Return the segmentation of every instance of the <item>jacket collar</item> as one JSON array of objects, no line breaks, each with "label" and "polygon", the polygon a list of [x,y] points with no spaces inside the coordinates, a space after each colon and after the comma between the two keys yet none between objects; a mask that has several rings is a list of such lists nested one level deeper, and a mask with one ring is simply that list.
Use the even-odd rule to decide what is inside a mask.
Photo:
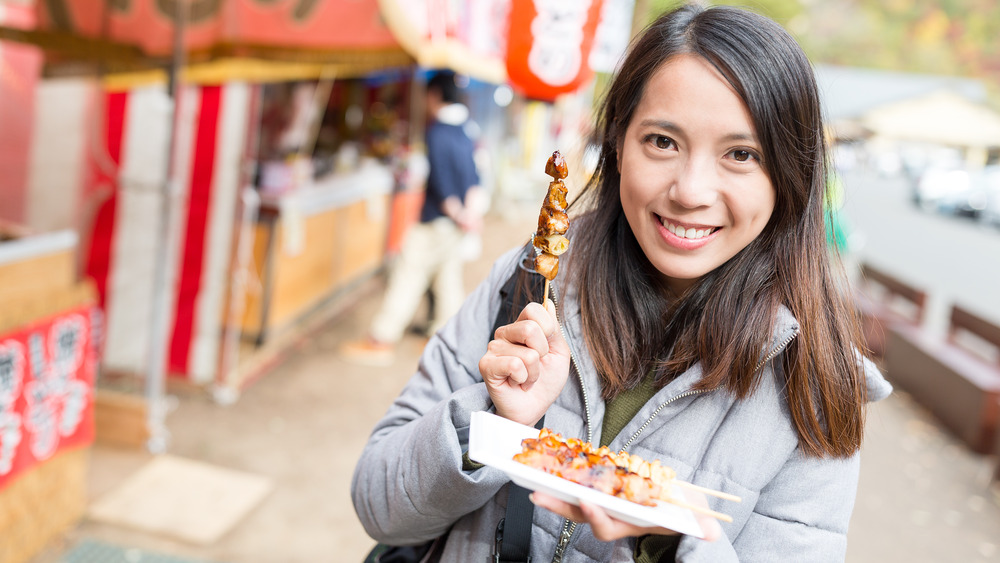
[{"label": "jacket collar", "polygon": [[441,123],[448,125],[461,126],[469,119],[469,111],[467,107],[459,103],[452,103],[444,106],[440,108],[435,116],[435,120]]}]

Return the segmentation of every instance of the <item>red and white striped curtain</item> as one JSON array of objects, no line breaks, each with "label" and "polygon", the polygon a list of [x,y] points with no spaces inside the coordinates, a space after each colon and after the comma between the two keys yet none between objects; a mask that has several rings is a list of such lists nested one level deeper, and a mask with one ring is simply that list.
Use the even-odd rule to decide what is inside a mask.
[{"label": "red and white striped curtain", "polygon": [[[84,271],[96,281],[107,324],[104,364],[107,369],[142,372],[150,347],[156,261],[162,252],[159,237],[169,128],[169,102],[161,85],[120,92],[102,92],[104,112],[102,144],[88,159],[84,187],[85,199],[100,201],[93,218]],[[248,131],[252,86],[242,82],[222,85],[184,86],[178,95],[174,174],[180,188],[177,232],[182,234],[175,255],[164,257],[172,262],[177,276],[170,287],[171,314],[167,371],[173,375],[184,375],[200,383],[213,380],[217,367],[221,332],[243,153]]]}]

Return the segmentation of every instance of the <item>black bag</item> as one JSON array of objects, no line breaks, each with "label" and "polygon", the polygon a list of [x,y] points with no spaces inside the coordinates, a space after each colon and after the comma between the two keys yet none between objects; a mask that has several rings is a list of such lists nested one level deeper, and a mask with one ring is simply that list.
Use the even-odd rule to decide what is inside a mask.
[{"label": "black bag", "polygon": [[427,543],[415,546],[391,546],[383,544],[377,544],[367,556],[364,563],[409,563],[434,562],[438,560],[448,533]]},{"label": "black bag", "polygon": [[[497,525],[494,560],[503,563],[530,563],[530,538],[534,504],[529,500],[530,491],[510,482],[506,514]],[[524,260],[500,289],[501,305],[495,318],[492,334],[499,328],[516,320],[517,314],[532,297],[542,295],[544,280]],[[413,546],[391,546],[384,544],[376,544],[363,563],[435,563],[439,560],[448,536],[448,532],[424,544]],[[544,420],[544,416],[535,426],[540,429]],[[533,250],[529,244],[525,251]]]}]

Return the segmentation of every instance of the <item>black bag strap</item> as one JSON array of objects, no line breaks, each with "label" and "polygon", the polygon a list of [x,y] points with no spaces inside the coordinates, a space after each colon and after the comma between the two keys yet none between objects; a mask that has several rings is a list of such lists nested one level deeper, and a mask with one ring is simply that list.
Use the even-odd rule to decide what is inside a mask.
[{"label": "black bag strap", "polygon": [[[530,491],[511,482],[509,486],[509,490],[505,517],[498,523],[495,540],[494,563],[530,563],[530,547],[534,505],[529,499]],[[522,266],[519,261],[518,266],[500,290],[501,298],[500,308],[495,319],[493,333],[501,326],[508,324],[516,318],[514,309],[519,283],[525,283],[523,289],[531,296],[541,296],[544,284],[544,277]],[[539,429],[543,428],[544,416],[534,425]],[[525,282],[523,276],[529,276]]]},{"label": "black bag strap", "polygon": [[[509,490],[505,517],[498,524],[495,543],[494,563],[530,563],[530,548],[534,506],[529,497],[532,491],[510,482]],[[536,428],[542,429],[544,417],[536,424]]]}]

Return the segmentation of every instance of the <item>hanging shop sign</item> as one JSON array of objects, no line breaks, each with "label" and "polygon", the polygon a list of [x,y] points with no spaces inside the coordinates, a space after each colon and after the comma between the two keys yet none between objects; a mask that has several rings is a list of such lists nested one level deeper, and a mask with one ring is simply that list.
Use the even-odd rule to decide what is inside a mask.
[{"label": "hanging shop sign", "polygon": [[506,26],[511,0],[378,0],[381,15],[399,43],[422,66],[429,68],[447,68],[490,83],[502,83],[506,78],[503,58],[506,47]]},{"label": "hanging shop sign", "polygon": [[631,31],[635,0],[603,0],[600,22],[595,33],[595,39],[589,57],[589,66],[593,71],[603,73],[614,73],[619,62],[626,51],[631,38]]},{"label": "hanging shop sign", "polygon": [[36,464],[49,459],[62,449],[89,444],[94,438],[93,397],[97,360],[99,313],[93,306],[84,306],[64,313],[0,337],[0,490],[13,477]]},{"label": "hanging shop sign", "polygon": [[600,15],[602,0],[583,0],[576,2],[567,2],[560,0],[513,0],[511,5],[506,58],[506,68],[510,84],[529,98],[553,102],[558,95],[578,90],[593,74],[588,61]]}]

